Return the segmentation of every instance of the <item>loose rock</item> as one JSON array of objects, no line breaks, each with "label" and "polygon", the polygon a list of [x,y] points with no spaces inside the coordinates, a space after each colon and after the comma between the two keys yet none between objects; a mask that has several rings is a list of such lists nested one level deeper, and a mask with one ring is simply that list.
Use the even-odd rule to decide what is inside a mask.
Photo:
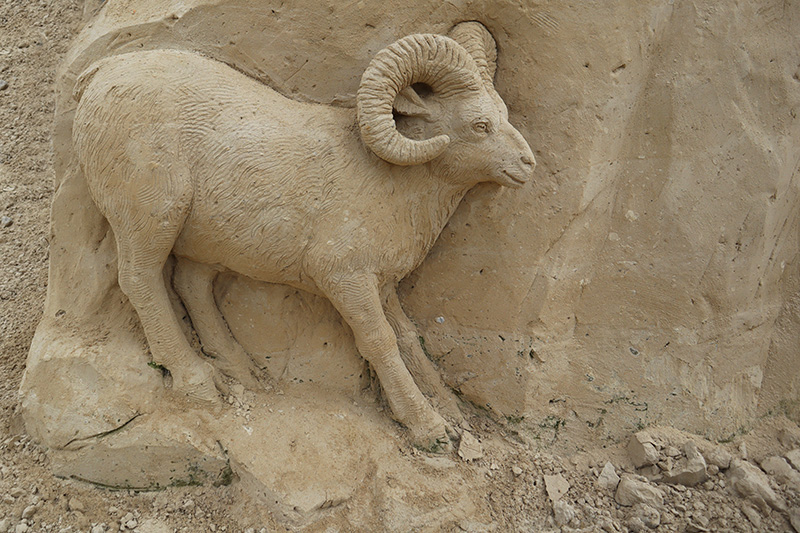
[{"label": "loose rock", "polygon": [[731,483],[737,493],[746,498],[752,498],[759,499],[775,509],[784,512],[788,509],[785,500],[773,491],[769,484],[769,479],[763,471],[746,461],[736,459],[732,461],[728,476]]},{"label": "loose rock", "polygon": [[[150,518],[145,520],[136,528],[139,533],[170,533],[173,531],[166,522],[154,518]],[[255,528],[251,528],[254,532],[255,532]]]},{"label": "loose rock", "polygon": [[786,454],[785,456],[787,460],[796,470],[800,471],[800,449],[794,449]]},{"label": "loose rock", "polygon": [[13,225],[13,219],[7,216],[4,216],[0,217],[0,224],[3,228],[7,228]]},{"label": "loose rock", "polygon": [[479,459],[483,457],[483,451],[480,443],[472,434],[465,430],[463,432],[459,443],[458,454],[464,461],[471,461]]},{"label": "loose rock", "polygon": [[611,490],[615,490],[620,481],[620,477],[617,474],[613,465],[611,462],[606,462],[597,480],[596,485],[602,489]]},{"label": "loose rock", "polygon": [[789,512],[790,523],[797,533],[800,533],[800,507],[793,507]]},{"label": "loose rock", "polygon": [[629,456],[635,467],[639,468],[650,465],[655,465],[659,460],[659,454],[649,436],[641,432],[632,435],[628,448]]},{"label": "loose rock", "polygon": [[773,476],[778,482],[791,488],[796,491],[800,491],[800,472],[794,470],[786,460],[781,457],[771,456],[761,462],[761,466],[764,471]]},{"label": "loose rock", "polygon": [[9,84],[4,80],[0,79],[0,91],[6,90],[9,86]]},{"label": "loose rock", "polygon": [[781,445],[791,449],[800,448],[800,430],[796,427],[791,427],[789,428],[784,428],[779,432],[778,439]]},{"label": "loose rock", "polygon": [[679,449],[674,446],[667,446],[664,451],[665,454],[669,457],[676,457],[680,456],[681,453]]},{"label": "loose rock", "polygon": [[647,527],[639,516],[634,516],[629,519],[627,523],[628,529],[631,533],[641,533],[647,531]]},{"label": "loose rock", "polygon": [[74,497],[69,499],[68,504],[68,511],[74,511],[85,512],[85,507],[81,501]]},{"label": "loose rock", "polygon": [[759,513],[753,506],[749,505],[745,505],[741,508],[742,512],[754,526],[759,530],[761,526],[761,517]]},{"label": "loose rock", "polygon": [[568,525],[575,517],[575,509],[570,504],[562,500],[560,500],[553,503],[554,518],[557,525],[562,527]]},{"label": "loose rock", "polygon": [[601,530],[606,533],[617,533],[623,530],[621,528],[615,521],[607,517],[605,517],[600,520],[598,524]]},{"label": "loose rock", "polygon": [[668,471],[663,473],[663,480],[668,483],[675,484],[681,484],[687,486],[694,486],[701,483],[707,479],[706,462],[694,443],[689,440],[684,447],[685,459],[681,459]]},{"label": "loose rock", "polygon": [[646,504],[637,504],[634,508],[633,515],[639,519],[644,526],[651,529],[657,528],[661,522],[661,516],[660,512],[651,506]]},{"label": "loose rock", "polygon": [[748,458],[748,454],[746,442],[741,442],[738,447],[739,458],[743,460],[747,460]]},{"label": "loose rock", "polygon": [[655,507],[659,507],[663,506],[664,494],[660,489],[651,485],[638,476],[633,476],[629,474],[623,474],[615,494],[615,501],[621,505],[626,506],[632,506],[638,503],[643,503]]},{"label": "loose rock", "polygon": [[124,516],[120,522],[121,528],[126,528],[131,530],[135,528],[138,523],[133,514],[129,512]]},{"label": "loose rock", "polygon": [[688,533],[703,533],[709,531],[707,527],[705,527],[701,524],[696,521],[692,520],[687,526],[686,531]]},{"label": "loose rock", "polygon": [[722,470],[728,469],[732,458],[731,454],[721,447],[717,446],[707,453],[705,457],[708,464],[715,466]]},{"label": "loose rock", "polygon": [[568,492],[570,485],[568,481],[560,474],[554,475],[545,475],[544,478],[547,495],[553,503],[558,501]]}]

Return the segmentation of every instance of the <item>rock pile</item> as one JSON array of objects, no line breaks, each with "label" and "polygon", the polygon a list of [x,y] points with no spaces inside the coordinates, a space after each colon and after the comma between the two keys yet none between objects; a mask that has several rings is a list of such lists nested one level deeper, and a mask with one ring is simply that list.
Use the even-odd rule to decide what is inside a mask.
[{"label": "rock pile", "polygon": [[[782,456],[772,455],[761,460],[759,464],[747,460],[745,448],[741,448],[736,458],[724,447],[670,428],[652,428],[633,434],[627,447],[628,457],[636,472],[618,474],[614,465],[608,461],[597,475],[596,486],[600,491],[613,491],[615,503],[630,510],[623,512],[623,525],[634,532],[652,529],[695,532],[740,530],[772,530],[778,523],[800,532],[800,447],[788,451]],[[735,522],[740,513],[749,521],[743,524]],[[798,444],[787,437],[781,440],[782,444]],[[605,529],[605,531],[621,531],[621,529]],[[684,529],[677,527],[682,521]]]}]

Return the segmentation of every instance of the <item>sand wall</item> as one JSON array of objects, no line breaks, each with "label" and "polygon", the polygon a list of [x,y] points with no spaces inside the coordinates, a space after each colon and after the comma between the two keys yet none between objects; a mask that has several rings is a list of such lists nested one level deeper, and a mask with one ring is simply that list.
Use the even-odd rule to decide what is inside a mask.
[{"label": "sand wall", "polygon": [[[524,134],[539,160],[534,183],[516,191],[483,184],[468,194],[423,265],[401,284],[401,300],[447,380],[467,399],[504,416],[546,421],[576,419],[593,431],[614,435],[637,425],[658,422],[717,437],[727,435],[770,409],[784,409],[798,421],[800,370],[798,295],[798,175],[800,140],[800,7],[782,2],[695,2],[681,1],[545,2],[412,0],[394,8],[388,1],[292,2],[108,0],[75,42],[59,74],[55,136],[57,191],[53,202],[50,280],[45,316],[34,341],[22,390],[28,420],[40,420],[38,434],[55,445],[71,438],[50,428],[73,416],[95,434],[147,407],[160,385],[157,373],[123,377],[149,360],[135,314],[117,287],[113,236],[91,201],[71,151],[72,89],[76,76],[100,57],[136,50],[167,47],[194,50],[230,64],[293,98],[352,107],[360,76],[374,53],[399,37],[416,32],[446,33],[457,21],[480,20],[490,29],[498,43],[497,89],[509,106],[510,121]],[[217,284],[217,298],[236,337],[281,380],[310,380],[343,393],[359,389],[361,364],[346,326],[326,300],[292,290],[227,276]],[[64,395],[116,398],[122,380],[126,398],[110,401],[102,421],[80,411],[85,401],[76,399],[66,413],[52,407]],[[60,372],[65,360],[87,350],[91,346],[92,365],[119,368],[119,373]]]}]

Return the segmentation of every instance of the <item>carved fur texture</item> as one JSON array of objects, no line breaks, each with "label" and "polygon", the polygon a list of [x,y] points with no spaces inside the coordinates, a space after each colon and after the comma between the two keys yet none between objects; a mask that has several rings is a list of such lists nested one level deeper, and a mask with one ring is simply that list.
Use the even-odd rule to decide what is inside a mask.
[{"label": "carved fur texture", "polygon": [[[250,386],[257,385],[252,360],[232,337],[214,301],[212,290],[215,274],[227,269],[261,281],[286,284],[329,298],[352,328],[360,353],[373,366],[396,419],[411,429],[415,442],[427,448],[447,443],[446,424],[422,392],[435,399],[441,410],[458,417],[456,404],[418,344],[415,329],[403,312],[396,294],[397,283],[420,264],[466,192],[481,180],[512,187],[520,187],[532,177],[535,159],[523,136],[509,124],[507,110],[491,84],[496,54],[491,34],[475,22],[465,31],[453,31],[463,44],[441,35],[419,34],[402,38],[377,54],[362,78],[357,111],[293,101],[226,65],[189,52],[166,50],[136,52],[107,58],[83,73],[76,87],[77,107],[73,132],[74,147],[93,199],[112,227],[117,242],[120,286],[140,316],[154,361],[171,370],[175,389],[200,401],[216,402],[216,369],[192,350],[169,303],[161,272],[170,253],[177,259],[174,287],[185,304],[206,351],[213,352],[218,369]],[[468,50],[482,50],[478,65]]]}]

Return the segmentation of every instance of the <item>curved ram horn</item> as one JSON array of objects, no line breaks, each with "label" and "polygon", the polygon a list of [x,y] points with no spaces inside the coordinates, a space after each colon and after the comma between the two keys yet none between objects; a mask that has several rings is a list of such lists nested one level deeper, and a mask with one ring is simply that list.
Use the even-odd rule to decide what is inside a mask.
[{"label": "curved ram horn", "polygon": [[476,21],[460,22],[450,30],[449,36],[461,45],[474,59],[486,88],[501,109],[505,109],[505,105],[494,87],[494,77],[496,72],[497,50],[496,42],[490,31],[481,23]]},{"label": "curved ram horn", "polygon": [[454,40],[440,35],[426,34],[416,34],[402,38],[377,53],[363,74],[357,96],[358,121],[362,138],[367,146],[377,155],[388,162],[399,165],[414,165],[424,163],[440,155],[451,141],[446,134],[420,141],[409,139],[397,131],[392,112],[393,102],[400,91],[415,83],[426,83],[437,94],[444,97],[466,91],[477,91],[481,89],[482,79],[472,56]]},{"label": "curved ram horn", "polygon": [[496,71],[497,52],[496,43],[492,35],[484,25],[479,22],[471,21],[459,23],[450,30],[448,35],[468,51],[475,61],[478,68],[484,81],[489,84],[493,84]]}]

